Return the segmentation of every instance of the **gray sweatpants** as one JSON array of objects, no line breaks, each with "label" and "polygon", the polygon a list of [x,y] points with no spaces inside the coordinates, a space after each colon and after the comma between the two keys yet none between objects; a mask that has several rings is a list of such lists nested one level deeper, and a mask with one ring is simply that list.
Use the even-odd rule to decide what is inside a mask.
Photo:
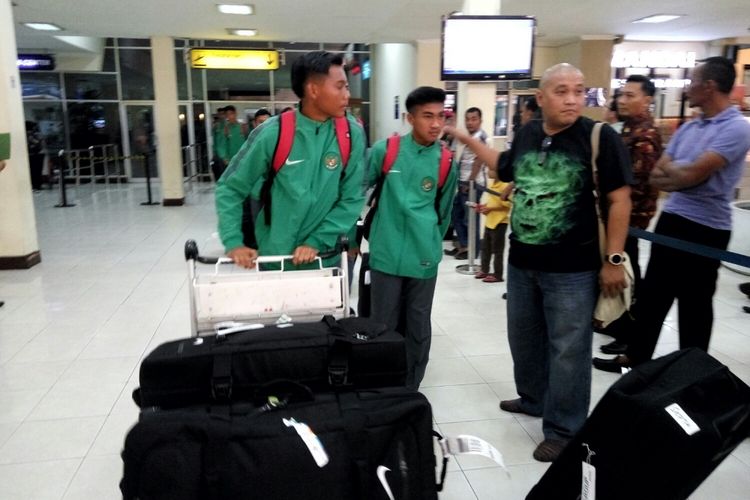
[{"label": "gray sweatpants", "polygon": [[418,389],[426,370],[431,342],[431,309],[437,277],[421,279],[397,276],[371,270],[371,317],[375,320],[384,323],[387,327],[400,333],[405,337],[408,369],[407,386],[412,389]]}]

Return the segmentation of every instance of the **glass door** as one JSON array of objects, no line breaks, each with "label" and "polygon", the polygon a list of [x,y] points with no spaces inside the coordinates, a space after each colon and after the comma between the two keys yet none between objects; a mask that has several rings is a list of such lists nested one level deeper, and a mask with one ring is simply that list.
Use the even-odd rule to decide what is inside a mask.
[{"label": "glass door", "polygon": [[154,178],[158,177],[158,167],[154,139],[153,105],[149,104],[124,104],[127,124],[128,136],[126,143],[129,149],[126,153],[126,171],[131,179],[146,178],[146,169],[148,165],[150,176]]}]

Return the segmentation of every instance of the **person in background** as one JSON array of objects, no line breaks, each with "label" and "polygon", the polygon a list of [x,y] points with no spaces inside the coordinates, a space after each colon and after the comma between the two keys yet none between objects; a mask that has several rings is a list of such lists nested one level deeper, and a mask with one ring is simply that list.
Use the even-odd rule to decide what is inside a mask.
[{"label": "person in background", "polygon": [[[474,181],[475,197],[475,203],[480,200],[486,184],[486,166],[470,148],[464,148],[459,160],[460,169],[458,191],[453,202],[452,219],[458,242],[458,247],[452,251],[445,251],[446,255],[453,255],[456,259],[463,260],[468,258],[468,231],[469,217],[474,217],[476,222],[475,247],[475,252],[479,252],[480,246],[478,215],[471,209],[465,205],[469,199],[470,181]],[[481,129],[482,121],[482,113],[479,108],[471,107],[465,111],[465,124],[467,132],[486,145],[489,136]]]},{"label": "person in background", "polygon": [[226,167],[242,146],[244,143],[248,133],[246,124],[240,123],[237,118],[236,108],[231,105],[224,107],[225,113],[225,119],[218,135],[218,144],[215,149]]},{"label": "person in background", "polygon": [[499,402],[502,411],[541,417],[544,439],[532,454],[535,459],[544,462],[554,461],[587,419],[591,390],[592,316],[599,290],[609,297],[619,294],[625,286],[625,274],[621,265],[631,208],[630,196],[631,166],[623,141],[611,127],[601,128],[601,144],[597,161],[599,186],[607,208],[607,260],[603,263],[600,255],[591,160],[592,151],[591,138],[594,121],[581,116],[585,98],[584,77],[580,70],[566,63],[549,67],[542,76],[536,98],[542,110],[543,120],[533,120],[519,130],[507,157],[460,131],[457,136],[487,164],[497,165],[500,180],[515,182],[507,279],[508,338],[513,359],[517,398]]},{"label": "person in background", "polygon": [[[721,57],[709,57],[693,70],[687,96],[691,107],[700,107],[702,115],[682,125],[672,138],[650,175],[650,183],[654,188],[671,193],[664,205],[654,230],[657,234],[726,251],[731,236],[732,220],[731,204],[735,187],[741,178],[750,144],[750,124],[730,102],[730,94],[736,78],[736,68],[731,60]],[[674,302],[678,301],[679,348],[693,347],[708,351],[713,323],[713,300],[721,261],[653,243],[647,271],[638,300],[636,321],[631,333],[626,353],[612,359],[594,358],[594,367],[606,371],[620,373],[622,368],[646,362],[652,358],[665,319]]]},{"label": "person in background", "polygon": [[211,166],[215,181],[218,181],[226,166],[222,158],[220,149],[222,144],[222,140],[221,136],[223,132],[225,117],[225,107],[218,107],[213,119],[212,129],[213,149],[213,156],[211,162]]},{"label": "person in background", "polygon": [[271,117],[271,112],[264,108],[260,108],[255,112],[252,124],[253,124],[253,129],[257,128],[269,118]]},{"label": "person in background", "polygon": [[[622,137],[630,154],[633,171],[634,183],[631,187],[632,212],[630,222],[631,227],[646,229],[656,212],[659,191],[649,183],[649,176],[661,155],[663,150],[660,135],[654,124],[650,110],[656,90],[655,86],[648,77],[641,75],[630,75],[620,93],[617,102],[619,116],[623,121]],[[614,341],[602,346],[600,350],[606,354],[621,354],[625,352],[628,341],[627,336],[632,327],[632,315],[637,314],[637,298],[642,282],[639,260],[638,237],[628,236],[624,247],[630,259],[634,275],[633,308],[601,332],[616,337]]]},{"label": "person in background", "polygon": [[541,119],[541,111],[535,97],[532,96],[524,101],[521,112],[520,119],[520,126],[522,127],[531,121],[537,119]]},{"label": "person in background", "polygon": [[[228,255],[239,267],[254,268],[258,255],[292,255],[295,266],[312,262],[318,254],[335,248],[338,238],[353,227],[364,203],[363,185],[364,165],[364,132],[354,118],[345,114],[350,94],[341,56],[324,51],[308,52],[296,59],[291,68],[292,88],[301,101],[295,117],[294,140],[286,162],[269,181],[279,134],[280,121],[278,117],[269,118],[264,125],[255,129],[230,163],[216,188],[216,202],[220,237]],[[243,203],[250,196],[265,203],[254,220],[258,249],[248,247],[244,244],[241,224]],[[346,116],[348,121],[351,139],[351,152],[347,165],[343,165],[333,118]]]},{"label": "person in background", "polygon": [[[448,147],[451,151],[455,154],[458,143],[455,138],[450,135],[446,134],[442,134],[441,139]],[[456,123],[454,110],[449,109],[445,109],[445,116],[446,126],[451,127],[455,127]]]},{"label": "person in background", "polygon": [[617,89],[614,93],[612,99],[608,103],[604,109],[603,121],[608,124],[619,133],[622,133],[623,125],[622,118],[618,112],[618,100],[620,96],[621,90]]},{"label": "person in background", "polygon": [[439,141],[445,122],[445,92],[441,89],[425,86],[413,90],[406,98],[407,119],[412,128],[411,133],[401,136],[397,157],[387,175],[383,176],[382,167],[386,153],[386,140],[374,144],[369,155],[368,186],[381,183],[369,234],[372,318],[401,333],[406,338],[407,366],[407,387],[417,390],[425,374],[431,343],[431,312],[439,262],[442,257],[442,240],[450,223],[452,197],[455,192],[457,176],[455,165],[451,167],[444,184],[439,186],[439,177],[443,144]]},{"label": "person in background", "polygon": [[[475,278],[487,283],[503,282],[505,238],[508,225],[511,203],[506,193],[509,184],[498,180],[495,168],[488,168],[488,176],[491,182],[486,193],[488,203],[476,205],[476,212],[485,215],[485,227],[481,247],[481,270],[475,274]],[[492,259],[494,272],[490,274],[490,263]]]},{"label": "person in background", "polygon": [[30,172],[32,187],[33,192],[40,192],[43,188],[43,174],[42,176],[45,155],[44,148],[45,150],[44,141],[37,124],[32,121],[26,121],[27,144]]}]

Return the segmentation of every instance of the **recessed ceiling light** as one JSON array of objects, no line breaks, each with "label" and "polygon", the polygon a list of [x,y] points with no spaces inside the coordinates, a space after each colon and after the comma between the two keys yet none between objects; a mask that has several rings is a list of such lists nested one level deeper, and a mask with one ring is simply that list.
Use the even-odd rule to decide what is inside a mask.
[{"label": "recessed ceiling light", "polygon": [[682,15],[673,15],[657,14],[659,15],[654,15],[646,17],[633,21],[633,23],[662,23],[670,21],[684,16]]},{"label": "recessed ceiling light", "polygon": [[29,22],[27,23],[22,23],[26,26],[33,29],[47,31],[59,31],[63,29],[55,24],[49,23],[43,23]]},{"label": "recessed ceiling light", "polygon": [[248,37],[252,37],[257,35],[258,31],[257,29],[227,29],[228,32],[233,35]]},{"label": "recessed ceiling light", "polygon": [[252,5],[248,4],[217,4],[217,8],[221,13],[225,14],[248,15],[253,14],[254,10]]}]

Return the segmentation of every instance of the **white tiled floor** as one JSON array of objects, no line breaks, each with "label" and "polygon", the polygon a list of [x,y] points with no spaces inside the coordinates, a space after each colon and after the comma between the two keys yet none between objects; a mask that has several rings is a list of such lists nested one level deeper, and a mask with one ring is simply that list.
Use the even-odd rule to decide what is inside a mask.
[{"label": "white tiled floor", "polygon": [[[146,199],[144,186],[111,187],[87,186],[69,191],[77,207],[56,209],[57,193],[44,192],[34,196],[43,263],[26,271],[0,271],[0,299],[7,301],[0,311],[0,500],[73,499],[117,499],[122,465],[119,455],[126,431],[137,419],[137,410],[129,396],[137,381],[139,359],[161,342],[189,335],[189,315],[183,247],[186,238],[196,238],[203,251],[218,248],[209,238],[215,227],[212,189],[203,185],[188,193],[186,207],[139,206]],[[441,265],[433,313],[434,335],[431,360],[422,390],[432,402],[437,428],[447,434],[469,433],[484,437],[504,453],[509,475],[487,460],[464,456],[451,463],[442,500],[522,499],[547,468],[530,457],[541,436],[541,420],[500,412],[497,400],[516,396],[506,332],[502,284],[486,284],[455,272],[456,261],[449,257]],[[750,316],[740,310],[749,303],[737,290],[737,284],[749,278],[722,269],[716,300],[716,316],[711,352],[750,384]],[[750,489],[750,441],[746,440],[708,479],[691,499],[747,500]],[[657,352],[662,355],[677,347],[674,317],[670,315]],[[596,402],[618,376],[594,371],[592,392]],[[595,335],[595,348],[610,339]]]}]

